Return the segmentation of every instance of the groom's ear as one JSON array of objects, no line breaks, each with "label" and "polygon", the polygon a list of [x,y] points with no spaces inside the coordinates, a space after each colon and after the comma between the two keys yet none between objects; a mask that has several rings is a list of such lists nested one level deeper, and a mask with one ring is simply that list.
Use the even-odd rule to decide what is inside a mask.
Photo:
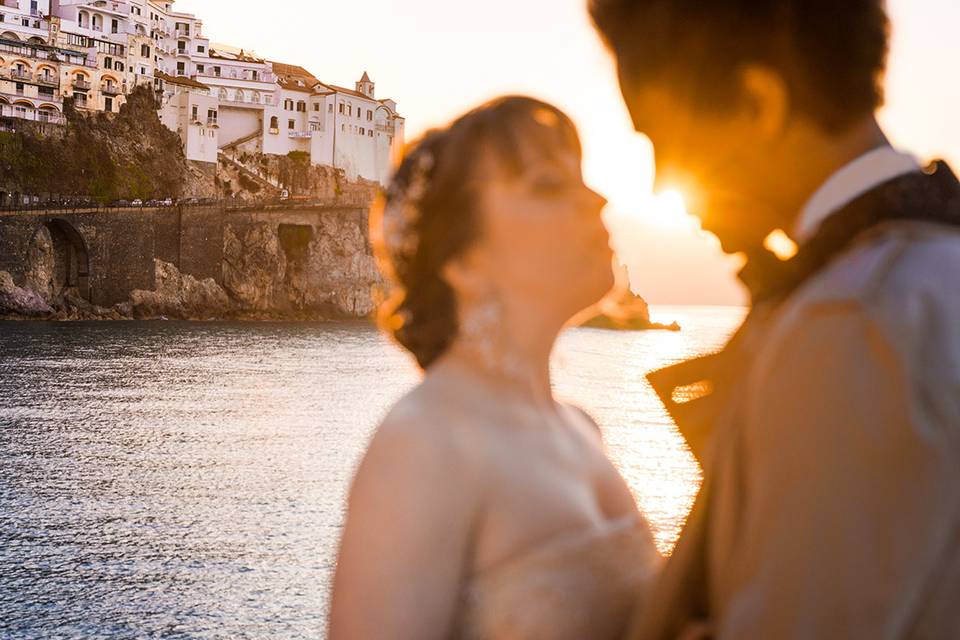
[{"label": "groom's ear", "polygon": [[758,135],[765,139],[772,139],[780,136],[787,125],[790,115],[790,94],[785,80],[781,74],[767,66],[750,64],[742,67],[738,73],[742,88],[742,101],[744,116],[750,120]]}]

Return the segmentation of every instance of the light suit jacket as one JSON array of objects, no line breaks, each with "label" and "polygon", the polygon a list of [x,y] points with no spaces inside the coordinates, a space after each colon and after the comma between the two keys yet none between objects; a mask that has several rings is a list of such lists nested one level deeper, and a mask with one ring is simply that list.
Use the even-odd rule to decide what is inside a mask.
[{"label": "light suit jacket", "polygon": [[[851,247],[775,309],[757,308],[722,361],[713,364],[715,377],[733,382],[700,421],[713,424],[709,444],[703,450],[704,484],[679,543],[651,599],[646,602],[627,637],[631,640],[675,638],[688,621],[706,617],[716,637],[735,639],[846,638],[960,638],[960,233],[938,224],[890,221],[860,236]],[[692,433],[695,450],[703,434]]]}]

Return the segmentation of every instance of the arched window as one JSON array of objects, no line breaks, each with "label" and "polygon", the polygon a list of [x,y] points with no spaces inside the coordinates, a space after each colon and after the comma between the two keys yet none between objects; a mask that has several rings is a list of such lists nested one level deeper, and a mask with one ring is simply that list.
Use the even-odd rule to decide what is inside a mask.
[{"label": "arched window", "polygon": [[241,89],[237,89],[236,92],[236,101],[239,102],[245,102],[246,100],[245,92]]},{"label": "arched window", "polygon": [[78,25],[81,27],[87,27],[89,24],[89,15],[84,11],[80,11],[78,17]]},{"label": "arched window", "polygon": [[260,104],[260,93],[255,91],[252,94],[252,102],[256,104]]},{"label": "arched window", "polygon": [[271,132],[276,133],[279,128],[279,121],[277,116],[272,116],[270,122],[270,126]]},{"label": "arched window", "polygon": [[226,89],[222,87],[219,91],[219,96],[220,100],[224,100],[224,101],[228,100],[228,94]]}]

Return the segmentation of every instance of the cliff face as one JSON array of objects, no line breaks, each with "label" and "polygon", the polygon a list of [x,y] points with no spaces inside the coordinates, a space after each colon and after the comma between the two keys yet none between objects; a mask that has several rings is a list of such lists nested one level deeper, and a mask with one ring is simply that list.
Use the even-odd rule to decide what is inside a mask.
[{"label": "cliff face", "polygon": [[259,223],[241,226],[227,225],[224,232],[223,263],[223,286],[244,313],[287,313],[298,314],[321,313],[357,317],[369,315],[374,307],[372,291],[381,281],[366,239],[366,234],[355,219],[330,216],[313,225],[299,225]]},{"label": "cliff face", "polygon": [[118,114],[84,115],[74,110],[68,100],[64,112],[68,122],[64,127],[45,127],[34,123],[18,122],[16,132],[0,134],[0,190],[59,199],[78,197],[89,198],[104,203],[120,199],[179,197],[188,181],[188,171],[178,135],[164,127],[157,116],[155,100],[148,86],[134,88]]},{"label": "cliff face", "polygon": [[[78,259],[80,245],[67,243],[68,238],[55,227],[41,226],[33,233],[15,277],[0,270],[0,316],[17,318],[82,319],[166,318],[189,319],[275,319],[308,320],[367,317],[373,312],[375,292],[382,284],[367,238],[367,215],[362,208],[309,208],[262,211],[183,213],[178,222],[176,211],[159,212],[152,226],[147,220],[128,230],[147,235],[151,228],[165,230],[165,234],[145,243],[144,248],[166,246],[167,252],[148,251],[142,271],[119,254],[117,242],[129,241],[129,237],[107,227],[79,226],[89,238],[105,244],[92,247],[93,255],[107,263]],[[117,275],[135,276],[137,285],[112,298],[124,302],[100,307],[83,299],[91,287],[103,291],[103,279],[85,287],[82,275],[107,267],[117,270]],[[183,237],[186,220],[203,221]],[[106,214],[98,220],[107,226],[116,222]],[[189,272],[180,272],[181,261]],[[0,234],[5,220],[0,216]],[[31,237],[28,227],[22,237]]]}]

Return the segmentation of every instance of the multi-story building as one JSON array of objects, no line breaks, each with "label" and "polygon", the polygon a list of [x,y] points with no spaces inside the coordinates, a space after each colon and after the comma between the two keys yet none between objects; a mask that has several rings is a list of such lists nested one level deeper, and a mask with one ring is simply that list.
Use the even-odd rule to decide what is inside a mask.
[{"label": "multi-story building", "polygon": [[185,156],[189,159],[200,162],[216,163],[218,158],[219,138],[218,114],[220,107],[216,96],[211,94],[210,87],[191,78],[170,76],[162,72],[156,72],[164,87],[160,112],[161,122],[168,128],[178,133],[183,143]]},{"label": "multi-story building", "polygon": [[212,94],[216,96],[220,105],[220,142],[222,147],[259,130],[262,126],[265,110],[274,104],[278,88],[275,75],[270,63],[252,52],[223,45],[216,44],[208,47],[206,57],[196,57],[197,79],[211,87]]},{"label": "multi-story building", "polygon": [[263,153],[283,155],[295,150],[309,153],[312,164],[342,168],[348,176],[386,182],[393,158],[404,142],[404,120],[398,115],[395,101],[375,99],[375,85],[365,72],[353,90],[324,83],[303,68],[295,65],[272,62],[279,88],[276,103],[265,109],[262,144]]},{"label": "multi-story building", "polygon": [[50,0],[0,0],[0,36],[7,39],[45,43],[47,39],[48,27],[46,17],[50,15]]},{"label": "multi-story building", "polygon": [[404,143],[404,122],[394,101],[376,99],[375,86],[366,73],[352,90],[323,82],[300,66],[268,61],[247,49],[212,44],[203,34],[203,23],[196,16],[173,10],[174,0],[0,0],[0,124],[22,119],[62,123],[63,98],[72,98],[76,108],[117,113],[132,87],[149,83],[160,100],[160,117],[166,126],[181,135],[187,159],[215,164],[220,149],[249,141],[263,154],[285,155],[295,150],[308,154],[312,163],[343,169],[347,175],[385,182],[392,159]]},{"label": "multi-story building", "polygon": [[84,64],[85,53],[53,46],[49,42],[49,0],[1,0],[0,5],[0,128],[11,128],[17,119],[59,124],[63,122],[60,69],[63,64]]}]

